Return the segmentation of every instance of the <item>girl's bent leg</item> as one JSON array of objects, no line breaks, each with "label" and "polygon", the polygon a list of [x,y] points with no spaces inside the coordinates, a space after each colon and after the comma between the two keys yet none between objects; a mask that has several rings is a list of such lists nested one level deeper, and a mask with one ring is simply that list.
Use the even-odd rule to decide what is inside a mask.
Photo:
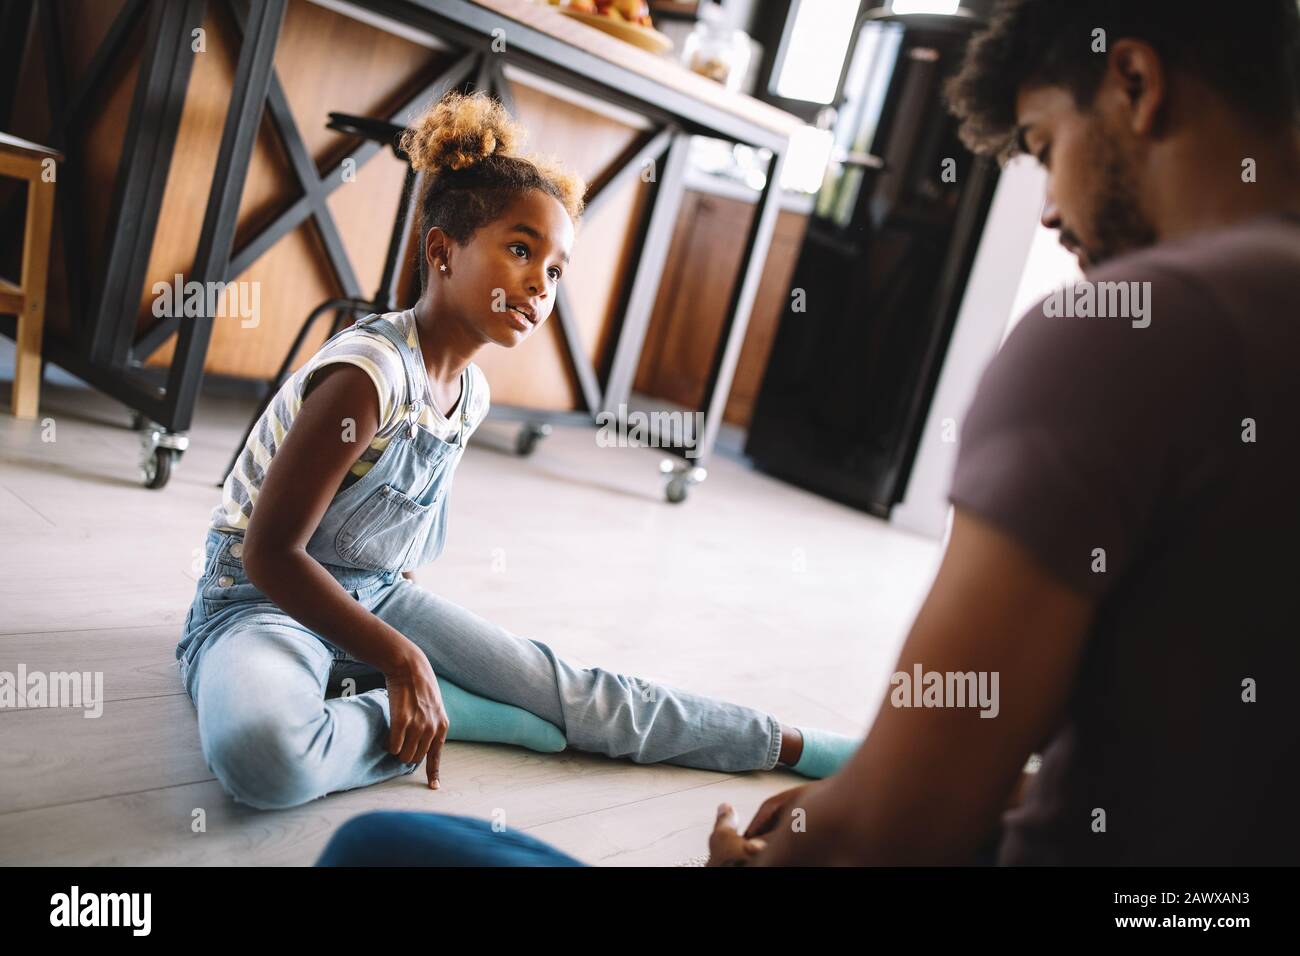
[{"label": "girl's bent leg", "polygon": [[546,644],[519,637],[403,578],[371,610],[426,652],[435,673],[472,692],[528,710],[561,729],[569,746],[643,763],[666,762],[721,771],[768,770],[775,766],[781,748],[780,723],[763,712],[598,668],[578,668],[557,657]]},{"label": "girl's bent leg", "polygon": [[234,622],[207,640],[196,660],[195,697],[203,755],[221,784],[238,801],[264,810],[296,806],[331,792],[369,785],[414,770],[418,765],[403,762],[385,750],[389,729],[388,692],[384,688],[353,696],[324,700],[333,654],[319,639],[286,615],[262,612]]},{"label": "girl's bent leg", "polygon": [[585,866],[580,861],[526,834],[510,830],[496,830],[486,821],[468,817],[434,813],[377,811],[351,818],[335,832],[315,866]]}]

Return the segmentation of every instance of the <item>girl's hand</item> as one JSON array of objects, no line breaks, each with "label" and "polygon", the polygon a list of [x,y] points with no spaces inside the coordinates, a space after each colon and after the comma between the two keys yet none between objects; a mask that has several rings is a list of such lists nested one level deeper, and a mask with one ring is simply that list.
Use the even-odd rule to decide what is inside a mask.
[{"label": "girl's hand", "polygon": [[766,848],[766,842],[760,839],[747,839],[738,834],[735,810],[728,804],[724,803],[719,806],[714,828],[709,841],[710,856],[707,866],[747,866],[756,855]]},{"label": "girl's hand", "polygon": [[418,762],[425,759],[428,785],[433,789],[439,788],[439,768],[441,751],[450,727],[436,678],[427,657],[416,648],[386,677],[390,704],[390,736],[387,750],[404,762]]}]

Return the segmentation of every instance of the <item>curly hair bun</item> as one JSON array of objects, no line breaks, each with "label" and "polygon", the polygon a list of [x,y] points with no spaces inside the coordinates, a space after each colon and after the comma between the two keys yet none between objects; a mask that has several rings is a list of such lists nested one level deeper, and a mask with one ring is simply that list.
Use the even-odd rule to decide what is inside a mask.
[{"label": "curly hair bun", "polygon": [[515,156],[526,135],[524,128],[512,118],[502,104],[482,90],[469,95],[450,91],[424,113],[416,123],[401,135],[399,146],[409,156],[414,169],[434,174],[446,170],[461,170],[475,165],[492,156]]}]

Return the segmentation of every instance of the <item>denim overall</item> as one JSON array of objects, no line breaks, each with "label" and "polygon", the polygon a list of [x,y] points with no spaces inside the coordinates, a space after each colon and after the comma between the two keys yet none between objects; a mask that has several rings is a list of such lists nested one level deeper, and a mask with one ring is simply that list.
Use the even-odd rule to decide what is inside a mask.
[{"label": "denim overall", "polygon": [[[423,406],[425,374],[423,363],[392,323],[373,313],[332,337],[325,345],[358,328],[371,328],[393,343],[402,357],[407,401],[406,427],[397,429],[381,455],[365,475],[335,495],[306,546],[307,553],[325,567],[356,598],[393,582],[401,573],[428,564],[439,556],[445,543],[449,494],[454,472],[464,452],[467,410],[470,406],[473,375],[464,372],[461,398],[457,407],[459,430],[456,444],[451,444],[418,425]],[[271,603],[248,580],[242,565],[243,534],[211,528],[207,529],[205,573],[199,584],[189,623],[201,623],[247,604]],[[188,628],[176,652],[183,672],[199,648]]]},{"label": "denim overall", "polygon": [[408,404],[406,429],[398,429],[380,457],[362,478],[338,493],[332,501],[307,545],[307,552],[326,566],[393,574],[414,569],[434,561],[441,553],[445,540],[449,493],[454,472],[464,452],[466,422],[474,377],[466,369],[458,409],[459,433],[454,446],[417,425],[422,412],[426,375],[423,363],[393,324],[374,314],[358,321],[354,327],[371,327],[389,339],[403,356]]},{"label": "denim overall", "polygon": [[[520,637],[418,586],[400,574],[433,561],[444,547],[450,486],[463,451],[474,376],[466,371],[458,413],[461,425],[455,445],[418,426],[425,375],[422,359],[390,321],[374,314],[356,322],[392,340],[403,357],[408,418],[364,477],[337,492],[305,548],[354,599],[425,652],[436,676],[473,694],[525,709],[561,729],[569,746],[641,762],[670,762],[716,770],[772,769],[780,752],[780,725],[771,715],[604,670],[571,666],[540,642]],[[243,534],[209,528],[205,542],[206,562],[176,652],[181,680],[197,708],[203,756],[224,788],[240,802],[262,808],[291,807],[334,791],[369,785],[417,769],[386,751],[389,722],[387,687],[377,686],[363,693],[326,699],[331,676],[346,669],[384,684],[381,674],[289,616],[249,581],[242,564]]]}]

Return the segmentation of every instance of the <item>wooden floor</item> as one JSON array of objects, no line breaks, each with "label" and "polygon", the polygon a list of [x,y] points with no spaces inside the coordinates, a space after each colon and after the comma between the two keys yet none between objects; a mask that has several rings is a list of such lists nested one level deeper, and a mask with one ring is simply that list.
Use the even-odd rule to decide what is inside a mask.
[{"label": "wooden floor", "polygon": [[[204,395],[181,466],[164,491],[145,490],[139,482],[137,441],[124,406],[93,391],[46,384],[39,415],[55,427],[0,418],[0,670],[103,672],[103,716],[91,720],[75,709],[0,709],[0,864],[310,864],[335,828],[358,812],[374,809],[432,810],[499,818],[593,864],[670,866],[702,853],[717,803],[731,801],[745,820],[766,796],[802,780],[787,772],[730,775],[669,766],[643,766],[575,752],[544,756],[506,746],[448,743],[443,759],[442,791],[423,787],[423,770],[373,787],[334,794],[293,810],[264,812],[234,804],[215,780],[200,752],[194,707],[180,685],[173,652],[193,591],[203,536],[224,467],[252,407],[251,401]],[[787,722],[858,734],[867,726],[884,691],[896,653],[936,565],[939,546],[721,459],[711,462],[709,479],[680,507],[664,503],[655,450],[596,447],[593,430],[559,429],[524,460],[488,448],[506,427],[487,424],[476,437],[457,477],[448,545],[440,561],[416,573],[418,582],[524,635],[539,638],[576,663],[608,667],[769,710]]]}]

